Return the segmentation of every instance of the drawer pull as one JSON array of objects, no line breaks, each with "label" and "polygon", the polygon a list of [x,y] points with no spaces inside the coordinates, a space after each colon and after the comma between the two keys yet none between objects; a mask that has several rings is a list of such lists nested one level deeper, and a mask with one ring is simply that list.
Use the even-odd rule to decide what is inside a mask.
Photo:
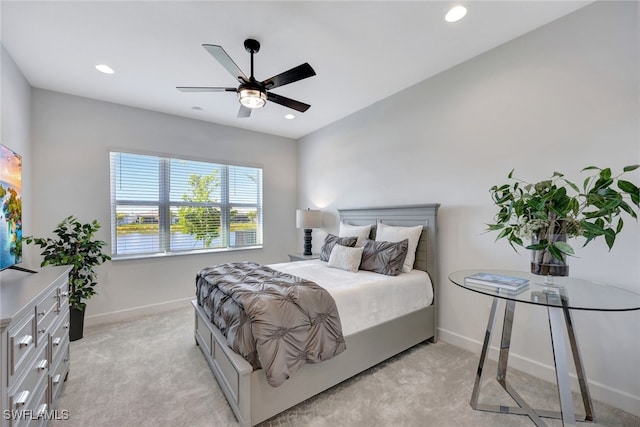
[{"label": "drawer pull", "polygon": [[47,369],[48,363],[47,359],[42,359],[38,364],[36,367],[36,370],[39,371]]},{"label": "drawer pull", "polygon": [[38,332],[39,334],[43,334],[47,331],[46,330],[44,327],[43,329],[39,329]]},{"label": "drawer pull", "polygon": [[52,342],[53,346],[56,346],[60,345],[61,339],[60,337],[56,337]]},{"label": "drawer pull", "polygon": [[61,291],[61,296],[63,297],[67,297],[68,295],[68,291],[63,291],[62,293]]},{"label": "drawer pull", "polygon": [[60,383],[61,379],[62,378],[60,374],[58,374],[53,377],[52,382],[55,385]]},{"label": "drawer pull", "polygon": [[14,404],[16,408],[18,408],[25,405],[30,393],[28,390],[23,390],[17,397]]},{"label": "drawer pull", "polygon": [[33,337],[30,335],[25,335],[19,342],[19,348],[21,348],[29,346],[33,340]]},{"label": "drawer pull", "polygon": [[69,322],[66,322],[63,327],[63,329],[69,329]]},{"label": "drawer pull", "polygon": [[46,312],[47,311],[42,310],[44,311],[41,311],[37,313],[39,317],[40,316],[45,316]]}]

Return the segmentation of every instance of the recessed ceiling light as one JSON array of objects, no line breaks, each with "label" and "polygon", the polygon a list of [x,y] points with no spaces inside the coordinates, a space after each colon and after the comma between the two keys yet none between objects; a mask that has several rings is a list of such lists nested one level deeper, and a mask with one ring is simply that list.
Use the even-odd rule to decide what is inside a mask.
[{"label": "recessed ceiling light", "polygon": [[467,9],[463,6],[455,6],[449,10],[445,16],[445,20],[450,23],[459,21],[460,20],[467,14]]},{"label": "recessed ceiling light", "polygon": [[104,64],[100,64],[95,66],[95,68],[99,71],[106,74],[113,74],[114,72],[114,70],[108,66]]},{"label": "recessed ceiling light", "polygon": [[284,118],[288,120],[291,120],[295,118],[295,115],[290,113],[286,113],[288,114],[285,114]]}]

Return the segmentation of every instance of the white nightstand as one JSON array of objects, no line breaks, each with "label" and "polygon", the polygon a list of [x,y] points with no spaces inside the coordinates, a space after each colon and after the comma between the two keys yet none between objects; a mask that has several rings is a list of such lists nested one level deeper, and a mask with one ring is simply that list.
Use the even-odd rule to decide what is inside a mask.
[{"label": "white nightstand", "polygon": [[304,255],[301,253],[295,253],[293,254],[288,254],[289,258],[290,258],[290,262],[299,261],[311,260],[320,258],[320,254]]}]

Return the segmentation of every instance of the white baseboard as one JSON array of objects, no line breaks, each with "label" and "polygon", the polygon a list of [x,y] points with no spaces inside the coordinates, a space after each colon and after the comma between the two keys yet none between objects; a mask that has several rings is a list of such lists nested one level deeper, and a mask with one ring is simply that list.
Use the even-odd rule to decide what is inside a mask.
[{"label": "white baseboard", "polygon": [[188,307],[192,298],[193,297],[162,303],[149,305],[102,314],[87,316],[84,324],[85,328],[90,328],[98,326],[136,319],[148,315],[152,315],[174,310],[180,308]]},{"label": "white baseboard", "polygon": [[[640,397],[588,379],[588,371],[587,378],[591,398],[620,409],[633,415],[640,416]],[[556,384],[555,369],[553,366],[541,363],[513,352],[509,352],[509,366],[513,368],[549,382]],[[438,327],[438,339],[470,351],[479,355],[482,350],[482,342],[458,334]],[[492,346],[489,352],[489,358],[497,362],[499,349]],[[570,374],[573,390],[579,392],[579,386],[577,378],[574,374]]]}]

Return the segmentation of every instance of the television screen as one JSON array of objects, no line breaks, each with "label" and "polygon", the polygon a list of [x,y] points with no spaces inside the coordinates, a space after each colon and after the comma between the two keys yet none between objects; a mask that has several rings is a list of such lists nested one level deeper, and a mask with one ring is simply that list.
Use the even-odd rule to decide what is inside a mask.
[{"label": "television screen", "polygon": [[0,145],[0,270],[8,268],[20,262],[21,262],[22,252],[22,160],[21,156],[11,150],[3,145]]}]

